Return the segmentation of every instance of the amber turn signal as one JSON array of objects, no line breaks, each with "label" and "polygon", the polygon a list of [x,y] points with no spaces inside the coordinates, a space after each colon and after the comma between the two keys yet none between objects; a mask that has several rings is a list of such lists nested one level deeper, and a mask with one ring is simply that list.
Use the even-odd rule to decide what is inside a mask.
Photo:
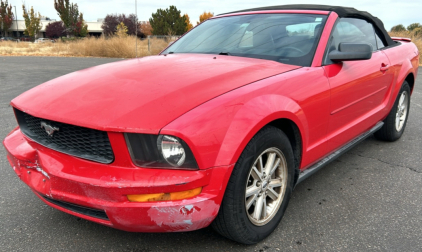
[{"label": "amber turn signal", "polygon": [[180,200],[194,197],[195,196],[200,194],[202,190],[202,187],[194,189],[185,191],[168,193],[145,194],[133,195],[127,195],[128,200],[132,202],[146,202],[159,201]]}]

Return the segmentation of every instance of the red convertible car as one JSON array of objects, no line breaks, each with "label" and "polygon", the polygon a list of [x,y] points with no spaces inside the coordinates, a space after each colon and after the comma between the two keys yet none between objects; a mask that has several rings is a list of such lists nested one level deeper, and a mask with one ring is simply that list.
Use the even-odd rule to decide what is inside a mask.
[{"label": "red convertible car", "polygon": [[219,15],[194,28],[158,55],[103,65],[83,70],[52,80],[22,94],[11,102],[19,125],[4,140],[9,162],[19,177],[46,204],[73,215],[121,230],[140,232],[163,232],[196,230],[210,225],[223,236],[241,243],[252,244],[261,241],[275,229],[283,216],[295,185],[370,135],[386,141],[396,141],[404,133],[408,116],[410,99],[417,74],[419,51],[409,39],[389,37],[381,21],[368,13],[342,7],[305,5],[258,8]]}]

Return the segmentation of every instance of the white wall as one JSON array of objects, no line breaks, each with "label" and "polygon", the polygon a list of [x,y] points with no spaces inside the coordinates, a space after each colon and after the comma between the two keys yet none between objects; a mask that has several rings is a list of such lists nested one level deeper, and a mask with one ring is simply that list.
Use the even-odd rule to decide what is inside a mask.
[{"label": "white wall", "polygon": [[[24,20],[17,20],[17,22],[13,21],[11,26],[9,30],[9,32],[18,31],[23,32],[26,28],[26,26]],[[88,26],[88,31],[91,32],[95,32],[102,33],[103,31],[101,27],[102,26],[102,22],[85,22]],[[45,32],[46,26],[50,23],[57,21],[55,20],[41,20],[42,27],[37,37],[42,37]]]}]

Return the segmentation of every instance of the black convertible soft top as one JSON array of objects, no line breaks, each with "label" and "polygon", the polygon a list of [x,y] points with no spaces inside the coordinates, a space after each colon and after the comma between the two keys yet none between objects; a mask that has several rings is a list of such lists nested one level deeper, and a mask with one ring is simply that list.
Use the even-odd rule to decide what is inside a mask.
[{"label": "black convertible soft top", "polygon": [[339,17],[356,18],[363,19],[373,24],[375,28],[377,34],[384,43],[388,46],[396,45],[395,43],[391,38],[385,29],[382,21],[378,18],[373,16],[369,13],[364,11],[360,11],[350,7],[333,6],[323,5],[317,5],[299,4],[297,5],[291,5],[271,6],[258,8],[248,9],[227,13],[221,14],[220,15],[236,13],[243,12],[255,11],[272,10],[311,10],[332,11],[338,14]]}]

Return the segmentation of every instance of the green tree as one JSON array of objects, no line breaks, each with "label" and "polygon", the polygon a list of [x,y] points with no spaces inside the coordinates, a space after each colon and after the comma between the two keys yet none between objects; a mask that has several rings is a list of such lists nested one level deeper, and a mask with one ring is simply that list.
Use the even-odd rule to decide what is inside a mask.
[{"label": "green tree", "polygon": [[3,33],[5,35],[7,31],[8,31],[12,24],[14,17],[12,10],[12,6],[8,4],[8,1],[6,0],[7,1],[0,0],[0,26],[1,30]]},{"label": "green tree", "polygon": [[414,23],[410,24],[407,28],[407,30],[411,32],[415,29],[418,28],[422,28],[422,25],[419,23]]},{"label": "green tree", "polygon": [[23,15],[25,22],[26,27],[25,32],[24,30],[25,35],[36,38],[38,34],[42,27],[41,21],[41,15],[40,13],[36,14],[32,6],[29,12],[26,9],[26,8],[24,4],[22,5],[23,11]]},{"label": "green tree", "polygon": [[60,18],[63,22],[66,28],[66,32],[70,35],[79,36],[86,36],[87,32],[87,26],[84,21],[83,14],[79,12],[78,5],[69,2],[69,0],[54,0],[54,6]]},{"label": "green tree", "polygon": [[406,28],[401,24],[394,26],[391,28],[391,32],[401,32],[406,31]]},{"label": "green tree", "polygon": [[172,5],[167,9],[163,10],[158,8],[156,13],[152,13],[152,17],[149,19],[151,26],[153,30],[152,31],[153,35],[164,35],[168,34],[181,35],[185,33],[187,29],[186,17],[181,15],[181,13],[176,7]]}]

